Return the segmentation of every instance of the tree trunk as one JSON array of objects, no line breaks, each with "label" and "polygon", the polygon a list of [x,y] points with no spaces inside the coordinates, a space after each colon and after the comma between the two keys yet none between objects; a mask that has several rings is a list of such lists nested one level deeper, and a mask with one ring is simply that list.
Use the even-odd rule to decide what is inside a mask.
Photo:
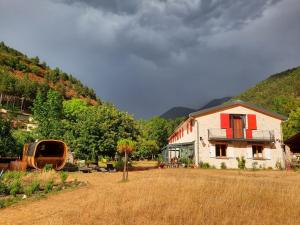
[{"label": "tree trunk", "polygon": [[127,153],[125,150],[125,159],[123,171],[123,181],[126,181],[126,177],[127,165]]},{"label": "tree trunk", "polygon": [[128,158],[126,161],[126,181],[128,181]]}]

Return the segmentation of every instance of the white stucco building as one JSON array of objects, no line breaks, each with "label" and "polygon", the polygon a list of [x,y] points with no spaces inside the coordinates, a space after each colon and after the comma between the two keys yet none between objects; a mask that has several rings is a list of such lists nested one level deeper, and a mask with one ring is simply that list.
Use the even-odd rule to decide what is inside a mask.
[{"label": "white stucco building", "polygon": [[284,165],[283,140],[282,136],[281,123],[288,118],[281,115],[241,101],[237,101],[230,103],[202,110],[190,114],[188,119],[180,124],[169,138],[169,144],[165,147],[163,152],[165,159],[169,161],[175,157],[190,157],[197,166],[201,162],[220,168],[222,161],[229,168],[237,168],[238,164],[236,158],[243,156],[246,160],[246,167],[250,168],[254,166],[264,168],[275,168],[276,163],[280,162],[283,167]]}]

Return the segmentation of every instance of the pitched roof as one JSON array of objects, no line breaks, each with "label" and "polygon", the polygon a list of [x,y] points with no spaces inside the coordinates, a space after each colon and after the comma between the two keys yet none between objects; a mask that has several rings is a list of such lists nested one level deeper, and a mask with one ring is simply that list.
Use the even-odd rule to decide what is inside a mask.
[{"label": "pitched roof", "polygon": [[170,135],[168,139],[186,122],[191,119],[191,118],[209,114],[211,113],[220,111],[226,109],[232,108],[238,106],[242,106],[246,108],[251,109],[253,110],[264,114],[281,120],[286,120],[289,118],[285,116],[269,110],[267,110],[259,106],[245,102],[240,100],[238,100],[228,103],[219,105],[214,107],[208,108],[198,111],[194,112],[189,114],[189,118],[188,118],[180,123],[174,130],[172,134]]},{"label": "pitched roof", "polygon": [[300,132],[295,135],[286,140],[284,143],[289,145],[290,144],[294,144],[299,143],[300,145]]},{"label": "pitched roof", "polygon": [[245,102],[240,100],[237,100],[232,102],[224,104],[209,108],[194,112],[190,114],[189,113],[189,117],[196,117],[208,114],[226,109],[232,108],[238,106],[242,106],[246,108],[251,109],[253,110],[272,117],[282,120],[287,120],[287,117],[279,114],[275,112],[268,110],[265,109],[259,106],[248,103]]}]

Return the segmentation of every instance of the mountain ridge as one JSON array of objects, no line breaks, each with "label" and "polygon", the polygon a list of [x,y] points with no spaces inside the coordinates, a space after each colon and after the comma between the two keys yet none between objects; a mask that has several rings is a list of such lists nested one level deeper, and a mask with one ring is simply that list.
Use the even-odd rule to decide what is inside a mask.
[{"label": "mountain ridge", "polygon": [[219,105],[224,103],[231,99],[233,97],[224,97],[222,98],[217,98],[210,101],[205,104],[201,107],[197,109],[194,109],[186,107],[181,106],[173,107],[168,110],[159,117],[161,117],[167,119],[174,119],[180,117],[187,117],[190,113],[201,110]]}]

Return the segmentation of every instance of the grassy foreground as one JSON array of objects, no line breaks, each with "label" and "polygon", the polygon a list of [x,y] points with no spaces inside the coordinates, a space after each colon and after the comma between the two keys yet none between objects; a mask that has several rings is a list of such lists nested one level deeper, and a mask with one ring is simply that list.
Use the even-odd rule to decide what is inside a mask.
[{"label": "grassy foreground", "polygon": [[245,171],[190,169],[158,169],[146,171],[129,173],[129,182],[121,183],[121,173],[109,174],[94,173],[90,174],[74,174],[78,179],[89,182],[87,186],[67,192],[63,192],[38,201],[26,202],[0,210],[0,224],[84,224],[141,225],[145,224],[160,225],[228,224],[232,225],[249,224],[271,225],[280,224],[300,224],[300,172],[272,171]]}]

